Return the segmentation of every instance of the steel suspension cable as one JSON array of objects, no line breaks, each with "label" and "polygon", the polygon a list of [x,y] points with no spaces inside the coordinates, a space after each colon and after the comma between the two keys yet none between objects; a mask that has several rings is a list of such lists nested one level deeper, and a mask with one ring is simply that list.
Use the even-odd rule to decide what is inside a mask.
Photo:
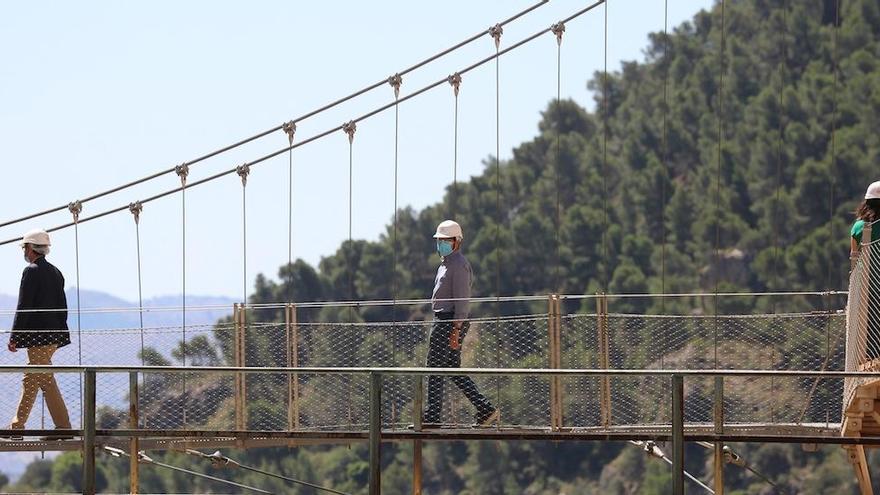
[{"label": "steel suspension cable", "polygon": [[[393,87],[395,99],[394,132],[394,165],[393,184],[394,188],[393,199],[394,204],[392,234],[392,298],[395,302],[392,306],[392,322],[396,322],[396,303],[398,292],[398,276],[397,272],[398,264],[398,171],[399,149],[399,105],[397,104],[402,78],[398,73],[389,78],[389,83]],[[392,337],[392,357],[396,356],[396,348],[394,339]]]},{"label": "steel suspension cable", "polygon": [[458,198],[457,170],[458,156],[458,139],[459,101],[459,93],[462,80],[460,73],[457,72],[449,76],[448,81],[453,88],[454,98],[453,136],[453,177],[451,218],[455,219],[457,214]]},{"label": "steel suspension cable", "polygon": [[[80,267],[79,244],[79,234],[78,229],[79,223],[79,219],[82,209],[82,204],[78,201],[68,204],[68,209],[71,213],[73,217],[74,231],[75,257],[76,298],[77,298],[76,306],[77,324],[77,341],[78,365],[82,366],[82,337],[81,314]],[[79,378],[81,404],[85,404],[85,395],[83,379],[80,373]],[[80,418],[81,426],[84,419]]]},{"label": "steel suspension cable", "polygon": [[[786,80],[787,62],[787,0],[782,0],[781,12],[782,24],[780,31],[780,51],[779,74],[780,79],[778,97],[779,114],[778,122],[777,159],[775,197],[772,221],[773,225],[778,225],[778,214],[780,206],[780,193],[782,182],[782,175],[784,147],[784,136],[786,124],[785,120],[784,93]],[[780,248],[779,235],[774,235],[773,252],[773,285],[772,290],[779,290],[779,254]],[[776,302],[775,299],[772,303],[772,312],[776,313]]]},{"label": "steel suspension cable", "polygon": [[[349,300],[354,300],[354,286],[352,257],[354,248],[353,243],[353,165],[353,141],[356,130],[356,124],[353,120],[345,125],[344,130],[348,136],[349,143],[348,170],[348,247],[346,250],[347,274],[348,278],[348,294]],[[349,321],[353,322],[352,308],[349,308]]]},{"label": "steel suspension cable", "polygon": [[[181,297],[182,303],[181,315],[182,321],[181,331],[182,339],[181,345],[182,357],[182,363],[185,368],[187,364],[186,313],[186,200],[187,178],[189,171],[189,166],[186,164],[182,164],[175,167],[175,172],[178,176],[181,182],[181,220],[182,234],[181,239],[182,293]],[[186,407],[187,401],[187,386],[186,373],[182,373],[182,397],[183,405],[182,409],[183,423],[185,425],[187,421],[187,411]]]},{"label": "steel suspension cable", "polygon": [[718,368],[718,298],[720,271],[720,229],[721,203],[720,188],[722,172],[723,126],[723,93],[725,42],[725,0],[720,1],[720,32],[721,42],[719,48],[719,79],[718,100],[716,105],[718,122],[717,143],[717,158],[715,202],[715,242],[714,291],[713,310],[714,314],[713,337],[713,358],[714,368]]},{"label": "steel suspension cable", "polygon": [[[139,322],[140,344],[140,356],[141,366],[145,366],[145,344],[144,321],[143,315],[144,311],[143,303],[142,282],[141,247],[139,228],[139,221],[143,206],[138,202],[129,204],[129,209],[133,216],[135,225],[136,241],[137,274],[138,290],[138,310]],[[146,374],[142,372],[141,377],[142,388],[146,390]]]},{"label": "steel suspension cable", "polygon": [[325,487],[260,469],[255,467],[243,464],[216,451],[212,454],[206,454],[200,451],[192,449],[186,449],[185,453],[193,456],[202,458],[210,461],[213,467],[217,467],[224,468],[228,467],[239,468],[267,476],[283,480],[288,482],[339,495],[348,495],[345,493],[331,488]]},{"label": "steel suspension cable", "polygon": [[[273,494],[271,492],[232,481],[189,470],[157,461],[156,461],[141,451],[135,454],[139,463],[148,464],[178,472],[192,476],[205,479],[253,492],[267,494]],[[104,451],[113,457],[124,457],[128,458],[133,455],[117,448],[108,446],[103,446]]]},{"label": "steel suspension cable", "polygon": [[[666,294],[666,266],[667,230],[665,216],[667,201],[667,183],[670,179],[668,159],[668,115],[669,111],[668,94],[668,80],[670,63],[669,56],[668,11],[668,0],[664,0],[664,62],[665,66],[663,84],[662,144],[661,161],[662,170],[660,219],[662,237],[661,246],[661,294]],[[660,314],[665,314],[665,297],[660,297]],[[661,370],[665,365],[665,352],[661,352],[660,356]],[[667,328],[663,326],[664,340],[668,342]]]},{"label": "steel suspension cable", "polygon": [[346,492],[336,490],[296,479],[273,473],[250,466],[239,463],[238,467],[245,470],[286,481],[290,483],[296,484],[313,488],[313,489],[341,495],[347,495]]},{"label": "steel suspension cable", "polygon": [[[829,243],[833,243],[834,239],[834,219],[835,201],[834,197],[835,193],[835,185],[836,179],[835,172],[837,168],[836,145],[838,110],[839,70],[839,42],[838,38],[840,21],[840,0],[835,0],[835,18],[833,32],[833,42],[831,68],[833,73],[832,117],[831,122],[830,144],[831,148],[831,165],[829,185]],[[833,282],[833,262],[828,263],[828,279],[827,286],[830,287]]]},{"label": "steel suspension cable", "polygon": [[[495,240],[496,270],[495,276],[496,310],[496,325],[500,330],[501,305],[500,301],[501,291],[501,267],[502,259],[501,254],[500,231],[503,217],[501,207],[501,193],[500,150],[500,61],[499,53],[501,37],[503,33],[503,28],[497,24],[493,29],[492,35],[494,39],[496,51],[495,66],[495,107],[496,146],[495,163],[496,187],[496,218]],[[500,405],[501,401],[501,386],[500,379],[496,378],[496,403]],[[496,353],[496,362],[501,366],[500,352],[502,343],[500,340],[495,347]]]},{"label": "steel suspension cable", "polygon": [[[835,0],[835,19],[833,31],[832,67],[833,75],[832,113],[831,132],[831,167],[829,185],[829,245],[833,245],[834,239],[835,189],[836,177],[835,173],[837,169],[836,142],[838,111],[839,73],[839,40],[840,18],[840,0]],[[826,324],[826,362],[830,360],[831,352],[831,322],[829,318]],[[828,272],[827,287],[831,287],[833,283],[834,264],[832,256],[828,264]],[[825,298],[826,312],[828,309],[829,299]],[[867,242],[872,241],[868,238]]]},{"label": "steel suspension cable", "polygon": [[[350,121],[342,128],[348,136],[349,146],[349,172],[348,177],[349,181],[348,196],[348,240],[346,254],[349,300],[354,300],[354,290],[353,273],[352,256],[354,248],[352,231],[353,205],[353,141],[356,130],[356,125],[355,121]],[[351,399],[352,377],[345,377],[346,403],[348,406],[348,421],[350,427],[353,424],[352,403]],[[347,308],[349,323],[354,323],[354,305]]]},{"label": "steel suspension cable", "polygon": [[[259,139],[283,129],[286,124],[282,124],[263,131],[234,143],[210,152],[191,160],[185,161],[185,165],[193,165]],[[179,167],[175,166],[94,194],[80,200],[83,204],[152,180],[176,171]],[[416,70],[489,34],[490,29],[485,29],[456,44],[429,57],[399,72],[401,76]],[[314,110],[307,112],[289,122],[299,122],[319,114],[366,93],[383,85],[384,80],[372,84]],[[11,225],[66,209],[68,205],[65,204],[0,223],[0,228]],[[514,21],[528,14],[550,1],[542,0],[500,22],[502,26]]]},{"label": "steel suspension cable", "polygon": [[602,170],[603,192],[603,224],[602,249],[603,253],[602,286],[602,292],[608,292],[610,263],[608,257],[608,239],[609,217],[608,213],[607,152],[608,130],[608,70],[607,66],[608,40],[608,1],[603,4],[604,11],[603,32],[603,51],[604,55],[603,70],[602,101],[603,107]]},{"label": "steel suspension cable", "polygon": [[[396,326],[397,320],[398,274],[398,170],[399,148],[399,106],[397,102],[402,82],[402,78],[398,73],[389,78],[389,84],[393,87],[395,100],[394,131],[394,175],[393,180],[394,192],[393,196],[394,202],[392,241],[392,300],[391,313],[392,325],[386,331],[392,332],[390,337],[392,356],[392,363],[397,363],[397,330]],[[396,424],[397,402],[392,400],[391,414],[392,418],[392,425]],[[386,336],[386,341],[390,340]]]},{"label": "steel suspension cable", "polygon": [[292,159],[293,151],[292,147],[296,128],[296,125],[292,120],[283,125],[284,131],[287,135],[290,148],[288,152],[288,248],[288,278],[286,294],[288,303],[293,303],[293,272],[292,251],[293,235],[292,231],[293,227],[293,164]]},{"label": "steel suspension cable", "polygon": [[248,304],[247,281],[247,197],[246,192],[247,178],[250,172],[250,168],[246,163],[237,168],[237,174],[240,176],[242,184],[242,273],[243,305],[245,313]]},{"label": "steel suspension cable", "polygon": [[[474,63],[459,71],[458,74],[463,75],[520,47],[550,32],[552,28],[548,27],[533,34],[508,47]],[[254,166],[291,150],[318,140],[343,129],[344,124],[321,132],[306,139],[275,151],[248,162],[249,166]],[[428,85],[393,102],[386,104],[366,113],[351,121],[355,123],[368,119],[393,107],[397,104],[419,96],[447,81],[447,77]],[[218,179],[236,172],[236,168],[231,168],[217,173],[199,180],[189,183],[185,188],[192,188]],[[128,204],[80,219],[80,224],[101,218],[128,209]],[[566,23],[585,14],[600,5],[604,4],[606,0],[597,0],[596,2],[578,11],[561,21]],[[143,205],[181,191],[184,187],[179,187],[156,194],[140,201]],[[47,232],[53,232],[72,227],[74,223],[70,222],[47,229]],[[0,242],[0,246],[21,241],[23,237],[17,237]],[[184,163],[176,168],[188,165]]]},{"label": "steel suspension cable", "polygon": [[563,115],[561,107],[561,46],[563,34],[565,31],[565,26],[562,22],[552,25],[551,30],[556,35],[557,43],[557,55],[556,108],[557,112],[556,133],[555,188],[555,230],[556,258],[554,282],[555,288],[555,292],[558,294],[562,292],[560,275],[561,273],[561,240],[560,236],[561,216],[560,189],[561,147],[561,135],[562,131]]}]

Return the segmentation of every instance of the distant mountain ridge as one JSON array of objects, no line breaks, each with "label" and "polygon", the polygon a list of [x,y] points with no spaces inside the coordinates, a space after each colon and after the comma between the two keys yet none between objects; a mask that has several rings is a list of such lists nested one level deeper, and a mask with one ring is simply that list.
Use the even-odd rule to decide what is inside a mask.
[{"label": "distant mountain ridge", "polygon": [[[79,295],[82,302],[81,309],[117,309],[119,312],[82,313],[80,323],[83,329],[137,328],[140,324],[140,319],[137,311],[131,311],[139,306],[135,303],[104,292],[80,288]],[[215,296],[187,295],[186,301],[187,309],[186,315],[187,325],[210,325],[232,313],[232,303],[239,301],[231,297]],[[165,295],[144,299],[143,308],[163,309],[159,311],[149,311],[144,313],[144,326],[149,327],[180,325],[182,320],[181,306],[183,301],[181,295]],[[15,309],[18,297],[0,293],[0,310],[5,313],[0,315],[0,329],[10,329],[14,315],[5,312]],[[77,290],[75,286],[66,290],[69,311],[68,324],[72,329],[76,324]],[[211,306],[215,308],[200,310],[194,308]]]}]

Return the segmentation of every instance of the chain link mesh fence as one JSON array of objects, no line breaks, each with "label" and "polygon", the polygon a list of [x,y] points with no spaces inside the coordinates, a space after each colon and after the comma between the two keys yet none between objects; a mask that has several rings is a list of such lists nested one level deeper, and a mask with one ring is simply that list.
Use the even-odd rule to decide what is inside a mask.
[{"label": "chain link mesh fence", "polygon": [[[844,370],[847,316],[828,311],[756,315],[688,315],[656,316],[616,313],[540,314],[472,320],[461,350],[461,367],[534,369],[552,367],[551,348],[558,346],[560,368],[680,369]],[[262,314],[252,312],[240,322],[226,319],[215,325],[192,325],[183,330],[180,326],[70,331],[71,344],[58,349],[52,358],[53,364],[287,367],[410,367],[426,365],[432,322],[348,323],[285,322],[282,313]],[[280,431],[293,430],[364,430],[368,422],[369,381],[363,374],[254,373],[237,376],[229,373],[197,372],[137,374],[138,427],[159,430],[175,429]],[[474,376],[479,391],[501,411],[501,427],[547,428],[557,413],[563,428],[588,428],[669,425],[671,385],[666,377],[566,377],[559,380],[561,403],[557,412],[552,402],[553,380],[545,376]],[[723,386],[726,425],[838,423],[842,408],[843,380],[728,377]],[[404,428],[415,422],[414,401],[421,381],[424,408],[428,403],[426,377],[387,376],[383,388],[383,420],[386,428]],[[100,428],[128,428],[129,376],[124,373],[99,373],[97,385]],[[712,423],[714,379],[686,378],[685,419],[688,423]],[[441,422],[452,427],[473,424],[475,409],[449,378],[445,378]],[[81,424],[82,377],[61,372],[55,375],[74,427]],[[0,374],[0,383],[13,392],[0,399],[0,417],[13,418],[21,387],[22,375]],[[52,427],[51,419],[38,400],[26,428]],[[22,354],[2,353],[0,364],[22,364]],[[559,338],[553,339],[552,319],[557,317]]]},{"label": "chain link mesh fence", "polygon": [[[845,367],[846,371],[880,371],[880,260],[877,252],[880,241],[876,240],[870,242],[866,241],[861,246],[853,262],[850,277],[850,287],[846,315],[846,341],[847,351]],[[869,378],[847,378],[845,382],[844,407],[851,403],[859,386],[873,380]],[[862,234],[870,239],[873,231],[880,228],[877,224],[866,226]]]}]

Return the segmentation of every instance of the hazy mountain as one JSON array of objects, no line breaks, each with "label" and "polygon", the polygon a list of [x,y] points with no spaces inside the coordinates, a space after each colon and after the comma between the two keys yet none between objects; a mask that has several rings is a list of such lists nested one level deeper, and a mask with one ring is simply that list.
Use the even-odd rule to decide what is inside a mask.
[{"label": "hazy mountain", "polygon": [[[82,329],[105,329],[138,328],[140,324],[138,312],[132,310],[137,308],[139,304],[103,292],[84,289],[80,289],[79,293],[82,303],[80,310],[116,310],[97,313],[85,311],[80,314],[80,324]],[[187,295],[187,325],[209,325],[232,313],[232,304],[237,301],[232,297]],[[164,295],[144,300],[144,308],[153,310],[144,313],[144,327],[152,327],[181,325],[182,315],[180,309],[183,298],[179,295]],[[13,316],[11,310],[15,309],[17,297],[0,293],[0,329],[10,329]],[[69,310],[68,323],[71,329],[77,328],[77,290],[75,286],[66,290]],[[206,305],[213,307],[203,309]]]}]

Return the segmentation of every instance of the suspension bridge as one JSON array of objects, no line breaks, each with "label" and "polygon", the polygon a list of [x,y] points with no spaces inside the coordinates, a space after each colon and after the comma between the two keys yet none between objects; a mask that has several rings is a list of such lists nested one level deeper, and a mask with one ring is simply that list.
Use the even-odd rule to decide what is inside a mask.
[{"label": "suspension bridge", "polygon": [[[880,409],[875,404],[880,386],[880,334],[876,334],[877,292],[870,225],[852,269],[849,290],[750,293],[564,294],[502,296],[499,281],[494,296],[473,299],[471,304],[485,308],[472,322],[461,369],[424,368],[430,321],[317,321],[302,316],[329,307],[342,314],[368,307],[392,307],[401,314],[428,308],[430,300],[375,300],[250,302],[247,275],[247,180],[253,169],[275,157],[289,156],[287,210],[292,211],[294,150],[332,135],[345,134],[349,148],[349,242],[351,236],[353,148],[359,126],[386,110],[395,112],[395,212],[392,244],[397,245],[398,106],[440,87],[450,91],[455,111],[453,193],[457,183],[458,96],[468,73],[494,63],[496,96],[501,86],[499,67],[502,57],[544,36],[556,37],[558,70],[566,29],[576,29],[579,18],[604,12],[607,54],[607,1],[599,0],[529,36],[508,43],[503,28],[543,6],[544,0],[391,76],[277,126],[146,177],[60,205],[0,223],[0,228],[19,226],[50,214],[68,211],[72,220],[47,231],[74,230],[75,283],[79,292],[80,225],[118,214],[131,214],[136,235],[138,289],[142,293],[140,220],[152,202],[180,200],[182,266],[182,300],[178,307],[145,307],[141,296],[138,308],[84,308],[77,295],[70,345],[59,350],[51,367],[22,366],[6,353],[0,360],[0,384],[16,390],[22,372],[46,369],[55,373],[71,412],[73,439],[52,439],[44,414],[33,414],[25,430],[0,430],[1,435],[24,435],[22,440],[0,442],[0,451],[82,451],[84,492],[95,493],[95,462],[130,462],[130,492],[137,493],[140,464],[180,470],[151,459],[149,451],[172,450],[186,452],[217,464],[237,464],[234,459],[202,450],[365,442],[370,444],[369,493],[380,493],[379,454],[382,442],[414,442],[413,493],[421,493],[421,446],[423,441],[482,440],[627,441],[672,465],[674,493],[683,493],[686,480],[712,493],[724,493],[724,465],[749,466],[725,443],[737,441],[844,445],[863,493],[872,493],[864,448],[880,445]],[[227,308],[186,304],[187,191],[236,175],[241,182],[242,302]],[[490,428],[470,428],[469,406],[453,392],[439,427],[422,427],[425,375],[471,375],[501,409],[501,422]],[[301,122],[385,86],[391,89],[393,100],[344,123],[300,140],[296,132]],[[404,77],[465,46],[489,38],[495,53],[407,93]],[[279,132],[286,134],[288,146],[194,182],[189,180],[190,169],[212,158]],[[165,176],[178,176],[180,186],[94,214],[86,210],[90,203]],[[684,471],[684,442],[698,442],[714,452],[714,479],[702,481]],[[663,301],[673,297],[691,309],[680,314],[647,315],[614,310],[630,300]],[[720,300],[773,299],[772,307],[792,309],[764,314],[723,314],[718,311]],[[140,323],[133,328],[84,328],[82,318],[110,313],[135,313]],[[188,323],[187,315],[228,308],[230,317],[210,325]],[[146,325],[144,316],[162,312],[181,315],[179,326]],[[148,349],[161,359],[178,354],[182,366],[146,362]],[[15,400],[9,395],[0,400],[0,415],[13,416]],[[293,261],[292,215],[288,215],[288,265]],[[500,141],[496,132],[495,174],[501,176]],[[724,52],[720,52],[719,92],[723,91]],[[220,480],[242,489],[260,492],[257,488]],[[668,456],[657,443],[672,445]],[[560,213],[557,179],[556,224]],[[496,131],[501,125],[496,98]],[[21,241],[11,237],[0,246]],[[354,287],[349,264],[348,286]]]}]

